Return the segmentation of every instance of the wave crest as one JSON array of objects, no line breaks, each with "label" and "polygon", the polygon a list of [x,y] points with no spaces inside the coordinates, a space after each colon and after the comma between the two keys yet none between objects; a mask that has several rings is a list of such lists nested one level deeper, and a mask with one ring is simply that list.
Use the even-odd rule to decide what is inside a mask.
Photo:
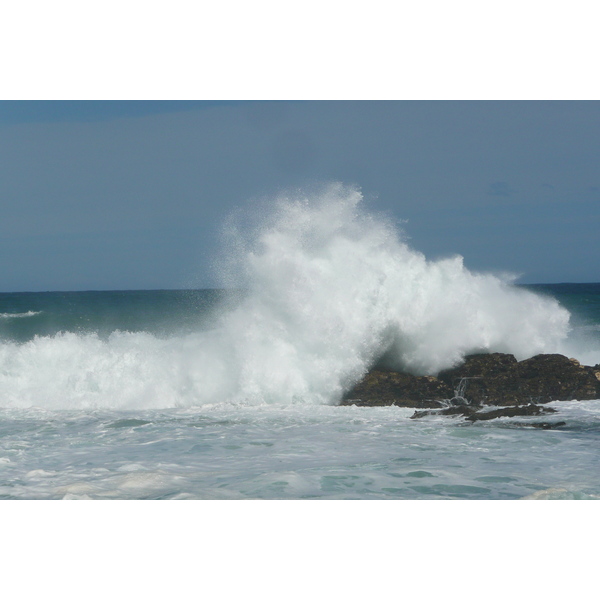
[{"label": "wave crest", "polygon": [[363,210],[360,190],[335,183],[316,195],[282,195],[254,228],[230,225],[228,232],[228,256],[222,267],[223,283],[244,287],[248,292],[236,308],[224,309],[211,330],[161,341],[150,334],[113,333],[106,341],[90,335],[63,334],[49,338],[37,338],[23,345],[7,344],[0,345],[0,389],[5,405],[62,408],[102,407],[125,408],[185,406],[218,402],[333,403],[377,361],[420,374],[432,374],[458,363],[465,354],[477,351],[513,352],[519,360],[543,352],[556,352],[569,332],[569,313],[554,300],[513,286],[512,278],[469,272],[460,256],[433,261],[408,246],[392,222]]}]

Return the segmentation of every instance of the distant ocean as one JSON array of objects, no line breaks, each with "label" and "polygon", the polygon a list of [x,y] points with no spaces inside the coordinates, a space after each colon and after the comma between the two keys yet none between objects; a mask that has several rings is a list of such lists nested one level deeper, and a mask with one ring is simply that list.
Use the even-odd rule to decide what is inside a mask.
[{"label": "distant ocean", "polygon": [[434,374],[476,351],[511,352],[520,360],[542,352],[559,352],[591,365],[600,363],[600,283],[517,286],[506,277],[468,272],[459,256],[431,262],[406,244],[394,225],[363,210],[356,194],[341,187],[316,200],[286,199],[239,244],[225,276],[240,285],[238,290],[187,290],[0,293],[0,499],[600,499],[600,400],[551,403],[559,411],[544,419],[567,422],[556,431],[526,428],[528,417],[468,423],[448,416],[411,420],[413,409],[337,407],[342,394],[384,353],[399,367],[418,374]]}]

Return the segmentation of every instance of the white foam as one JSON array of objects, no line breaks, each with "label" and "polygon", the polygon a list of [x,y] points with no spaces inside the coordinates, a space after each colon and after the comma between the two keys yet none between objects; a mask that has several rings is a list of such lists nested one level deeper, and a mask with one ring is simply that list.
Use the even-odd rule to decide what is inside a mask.
[{"label": "white foam", "polygon": [[595,494],[589,494],[582,492],[576,490],[572,491],[565,488],[547,488],[549,489],[539,490],[520,499],[525,500],[599,500],[600,496]]},{"label": "white foam", "polygon": [[417,373],[434,373],[458,363],[466,353],[484,350],[514,353],[519,360],[543,352],[559,352],[569,333],[569,313],[554,300],[513,286],[511,278],[470,272],[458,256],[432,262],[408,246],[392,223],[364,211],[360,191],[336,183],[314,196],[280,197],[254,229],[230,228],[228,268],[223,270],[224,281],[247,288],[248,295],[235,309],[224,310],[212,330],[163,340],[146,333],[113,332],[107,339],[71,333],[36,338],[24,344],[0,343],[0,402],[1,406],[59,408],[157,408],[228,402],[247,403],[333,403],[382,356],[397,367]]},{"label": "white foam", "polygon": [[26,311],[28,312],[20,313],[0,313],[0,319],[26,318],[29,317],[35,316],[41,314],[41,311]]}]

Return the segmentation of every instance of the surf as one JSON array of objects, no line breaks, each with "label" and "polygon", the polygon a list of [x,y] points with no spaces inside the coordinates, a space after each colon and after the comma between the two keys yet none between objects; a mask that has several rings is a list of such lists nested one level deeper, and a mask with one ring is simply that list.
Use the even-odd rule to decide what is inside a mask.
[{"label": "surf", "polygon": [[569,339],[570,315],[556,300],[515,286],[516,277],[469,271],[459,255],[432,261],[409,245],[406,236],[393,220],[368,210],[359,188],[333,183],[314,193],[284,193],[266,204],[249,227],[248,212],[240,211],[225,226],[223,253],[216,263],[222,287],[244,291],[233,306],[225,301],[211,319],[196,331],[160,337],[148,332],[115,331],[103,338],[94,333],[62,332],[52,336],[37,336],[25,343],[0,342],[0,403],[4,406],[61,409],[186,407],[213,404],[336,404],[347,390],[376,363],[417,374],[432,374],[459,363],[466,354],[484,351],[513,353],[519,360],[541,353],[560,352]]},{"label": "surf", "polygon": [[14,319],[31,317],[36,316],[41,314],[41,311],[30,311],[32,310],[22,313],[0,313],[0,319]]}]

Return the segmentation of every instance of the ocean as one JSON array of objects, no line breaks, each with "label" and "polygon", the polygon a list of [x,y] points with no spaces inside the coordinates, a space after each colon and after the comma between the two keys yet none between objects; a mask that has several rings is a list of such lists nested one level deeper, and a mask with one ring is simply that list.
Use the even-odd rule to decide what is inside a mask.
[{"label": "ocean", "polygon": [[409,246],[397,224],[365,210],[356,191],[335,187],[320,199],[286,198],[247,231],[230,226],[229,253],[219,264],[223,289],[191,290],[28,292],[0,293],[0,499],[405,499],[513,500],[518,499],[600,499],[600,399],[550,403],[558,411],[543,420],[567,423],[556,430],[527,428],[531,416],[469,423],[462,419],[442,416],[413,420],[409,408],[338,406],[343,393],[383,356],[400,368],[416,374],[434,374],[461,361],[469,353],[485,351],[511,352],[520,360],[539,353],[559,352],[591,366],[600,363],[600,283],[520,285],[508,275],[469,272],[460,256],[431,260]]}]

